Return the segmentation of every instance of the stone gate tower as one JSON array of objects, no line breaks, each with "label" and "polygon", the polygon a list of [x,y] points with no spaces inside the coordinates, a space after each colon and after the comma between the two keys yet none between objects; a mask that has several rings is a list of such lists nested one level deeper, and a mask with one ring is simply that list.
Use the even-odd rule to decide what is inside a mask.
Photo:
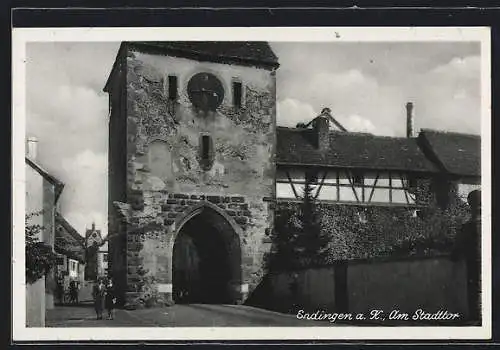
[{"label": "stone gate tower", "polygon": [[266,199],[274,198],[276,119],[275,71],[278,67],[277,58],[266,42],[123,42],[104,90],[109,93],[109,242],[110,270],[123,303],[135,303],[140,299],[154,302],[172,298],[178,301],[239,303],[243,302],[262,277],[263,255],[270,247],[266,236],[273,224],[273,204]]}]

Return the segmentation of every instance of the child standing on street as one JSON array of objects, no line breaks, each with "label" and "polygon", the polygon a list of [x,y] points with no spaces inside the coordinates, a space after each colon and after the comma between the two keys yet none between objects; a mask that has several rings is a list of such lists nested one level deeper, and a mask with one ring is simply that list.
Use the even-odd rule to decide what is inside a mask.
[{"label": "child standing on street", "polygon": [[114,310],[116,302],[116,298],[113,284],[112,279],[109,279],[106,289],[105,305],[108,312],[108,320],[113,320],[114,316]]},{"label": "child standing on street", "polygon": [[98,320],[102,319],[102,314],[104,307],[105,297],[106,293],[106,289],[104,283],[102,279],[98,279],[97,284],[93,286],[93,291],[94,305]]}]

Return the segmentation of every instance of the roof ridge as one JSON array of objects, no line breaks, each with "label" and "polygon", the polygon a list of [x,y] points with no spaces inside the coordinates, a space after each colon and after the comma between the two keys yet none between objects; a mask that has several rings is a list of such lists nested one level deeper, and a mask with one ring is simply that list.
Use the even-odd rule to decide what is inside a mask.
[{"label": "roof ridge", "polygon": [[[371,137],[382,138],[400,140],[415,140],[415,138],[409,138],[401,136],[379,135],[374,134],[369,132],[351,131],[329,130],[329,134],[352,136],[369,136]],[[306,130],[312,131],[314,129],[308,128],[298,128],[282,126],[277,126],[277,129],[287,130],[296,132],[300,132]]]},{"label": "roof ridge", "polygon": [[59,220],[63,226],[67,229],[70,234],[76,234],[77,239],[82,241],[82,243],[85,239],[64,217],[59,211],[56,211],[56,220]]},{"label": "roof ridge", "polygon": [[422,128],[420,131],[425,133],[426,132],[432,133],[447,134],[457,135],[466,136],[477,138],[481,138],[481,135],[468,133],[465,133],[454,131],[440,130],[436,129]]}]

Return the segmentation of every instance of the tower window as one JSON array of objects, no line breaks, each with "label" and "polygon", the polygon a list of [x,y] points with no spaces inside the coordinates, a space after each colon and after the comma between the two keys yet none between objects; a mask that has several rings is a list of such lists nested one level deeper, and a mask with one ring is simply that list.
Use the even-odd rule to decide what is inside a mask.
[{"label": "tower window", "polygon": [[241,108],[242,104],[242,83],[240,82],[233,82],[233,101],[234,107],[239,108]]},{"label": "tower window", "polygon": [[205,170],[209,170],[212,166],[214,158],[213,149],[213,145],[212,138],[208,135],[203,135],[201,136],[200,145],[200,163],[201,167]]},{"label": "tower window", "polygon": [[209,152],[210,136],[206,135],[203,135],[202,138],[202,159],[205,161],[209,159]]},{"label": "tower window", "polygon": [[178,85],[177,76],[169,75],[168,78],[168,96],[169,100],[177,100],[178,89]]}]

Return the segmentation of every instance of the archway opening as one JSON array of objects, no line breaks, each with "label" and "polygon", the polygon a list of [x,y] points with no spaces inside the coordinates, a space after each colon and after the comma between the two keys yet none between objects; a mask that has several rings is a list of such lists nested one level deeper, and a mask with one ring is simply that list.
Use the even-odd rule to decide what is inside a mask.
[{"label": "archway opening", "polygon": [[241,284],[241,254],[239,238],[234,229],[227,219],[213,209],[204,206],[200,211],[182,226],[176,238],[173,250],[173,297],[176,303],[192,303],[231,304],[237,302],[238,296],[238,290]]}]

